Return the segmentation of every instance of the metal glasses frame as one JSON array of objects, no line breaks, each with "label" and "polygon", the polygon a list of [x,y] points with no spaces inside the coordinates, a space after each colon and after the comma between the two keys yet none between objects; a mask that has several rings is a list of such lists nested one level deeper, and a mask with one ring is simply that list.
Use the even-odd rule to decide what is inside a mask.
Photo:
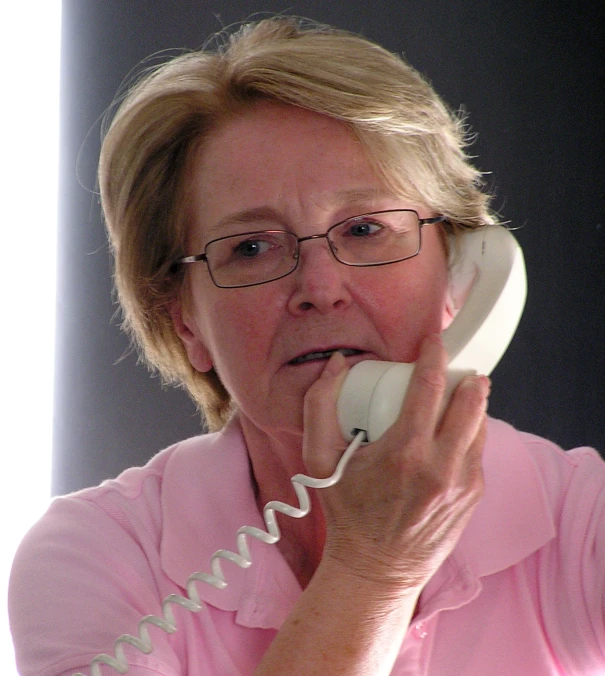
[{"label": "metal glasses frame", "polygon": [[[298,268],[300,257],[300,244],[305,241],[321,239],[326,239],[333,257],[340,263],[352,267],[373,267],[392,264],[413,258],[421,251],[421,232],[423,226],[446,221],[447,217],[443,215],[421,219],[417,211],[410,209],[391,209],[365,213],[350,217],[336,223],[329,227],[325,233],[301,237],[296,237],[293,233],[283,230],[259,230],[216,238],[207,243],[203,253],[179,258],[174,261],[173,269],[182,264],[190,264],[205,261],[212,281],[217,288],[241,288],[260,285],[281,279],[294,272]],[[296,238],[296,248],[294,254],[294,263],[291,269],[279,276],[258,282],[228,285],[217,283],[212,272],[212,266],[206,253],[209,246],[216,242],[238,237],[262,233],[284,233]],[[408,212],[416,215],[420,235],[418,248],[414,254],[392,260],[369,263],[352,263],[344,261],[339,258],[334,244],[330,238],[330,231],[348,222],[365,217],[398,212]]]}]

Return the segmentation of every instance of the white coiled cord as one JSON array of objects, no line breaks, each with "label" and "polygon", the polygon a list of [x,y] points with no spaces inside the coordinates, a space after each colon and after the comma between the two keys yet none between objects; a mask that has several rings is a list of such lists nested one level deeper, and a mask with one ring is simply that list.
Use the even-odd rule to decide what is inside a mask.
[{"label": "white coiled cord", "polygon": [[[171,605],[177,604],[192,612],[199,612],[204,605],[197,592],[196,582],[204,582],[212,585],[218,589],[224,589],[227,585],[221,566],[220,558],[225,559],[243,568],[247,568],[252,564],[247,537],[252,536],[268,544],[275,544],[281,539],[281,533],[275,517],[275,511],[294,518],[302,518],[310,512],[311,506],[307,487],[319,489],[335,485],[341,478],[351,456],[365,439],[365,432],[359,431],[340,459],[333,474],[326,479],[319,479],[300,474],[295,475],[291,479],[299,504],[298,508],[279,501],[270,501],[264,506],[263,513],[267,531],[251,526],[243,526],[237,531],[236,538],[239,554],[223,549],[216,551],[211,558],[211,573],[194,572],[186,582],[187,597],[176,594],[169,594],[162,602],[163,617],[149,615],[142,618],[138,625],[138,637],[127,634],[120,636],[114,643],[114,657],[104,654],[97,655],[91,662],[91,676],[102,676],[100,664],[106,664],[122,674],[126,673],[129,667],[124,654],[124,645],[130,645],[148,655],[153,649],[147,625],[155,625],[170,635],[177,630],[176,622]],[[72,676],[85,676],[81,671]]]}]

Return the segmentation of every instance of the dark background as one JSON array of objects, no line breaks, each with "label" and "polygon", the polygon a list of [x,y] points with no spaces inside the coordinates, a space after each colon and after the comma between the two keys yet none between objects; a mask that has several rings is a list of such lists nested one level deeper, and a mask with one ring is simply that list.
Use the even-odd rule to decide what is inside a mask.
[{"label": "dark background", "polygon": [[472,150],[479,168],[486,171],[499,213],[515,227],[527,260],[529,287],[527,307],[513,344],[494,373],[490,414],[569,447],[587,444],[605,451],[605,244],[603,159],[605,107],[603,60],[605,33],[601,2],[478,0],[396,0],[381,2],[361,0],[311,2],[160,0],[64,0],[63,39],[58,325],[53,494],[63,493],[113,477],[125,467],[143,463],[164,446],[202,430],[196,410],[183,391],[163,389],[138,362],[119,329],[111,287],[111,264],[95,192],[95,171],[99,148],[100,120],[124,78],[144,59],[165,49],[199,48],[210,34],[259,12],[296,14],[358,32],[397,52],[403,52],[413,65],[427,76],[452,108],[464,106],[477,137]]}]

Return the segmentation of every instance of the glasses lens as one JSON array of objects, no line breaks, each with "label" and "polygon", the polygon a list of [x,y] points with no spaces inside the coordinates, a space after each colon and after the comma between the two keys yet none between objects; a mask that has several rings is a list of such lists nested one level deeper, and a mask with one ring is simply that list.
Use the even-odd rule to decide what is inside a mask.
[{"label": "glasses lens", "polygon": [[296,266],[296,258],[297,238],[291,233],[280,231],[260,231],[221,238],[210,242],[206,247],[206,254],[210,273],[216,285],[223,287],[234,287],[254,285],[274,280],[290,273]]},{"label": "glasses lens", "polygon": [[420,232],[418,216],[415,211],[399,210],[373,213],[352,218],[333,227],[329,232],[329,236],[335,256],[343,263],[362,266],[394,262],[415,256],[420,251]]}]

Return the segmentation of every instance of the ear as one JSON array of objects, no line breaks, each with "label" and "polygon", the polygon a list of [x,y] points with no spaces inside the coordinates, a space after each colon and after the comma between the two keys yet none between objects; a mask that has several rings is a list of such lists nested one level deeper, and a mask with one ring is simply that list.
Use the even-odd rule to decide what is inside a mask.
[{"label": "ear", "polygon": [[450,325],[454,318],[457,312],[457,309],[455,305],[455,302],[449,289],[448,290],[444,306],[442,318],[442,331],[446,329]]},{"label": "ear", "polygon": [[170,307],[170,312],[174,329],[184,346],[190,362],[194,369],[200,372],[207,372],[213,369],[213,362],[210,353],[202,340],[198,330],[194,323],[187,318],[183,316],[182,305],[180,300],[175,300]]}]

